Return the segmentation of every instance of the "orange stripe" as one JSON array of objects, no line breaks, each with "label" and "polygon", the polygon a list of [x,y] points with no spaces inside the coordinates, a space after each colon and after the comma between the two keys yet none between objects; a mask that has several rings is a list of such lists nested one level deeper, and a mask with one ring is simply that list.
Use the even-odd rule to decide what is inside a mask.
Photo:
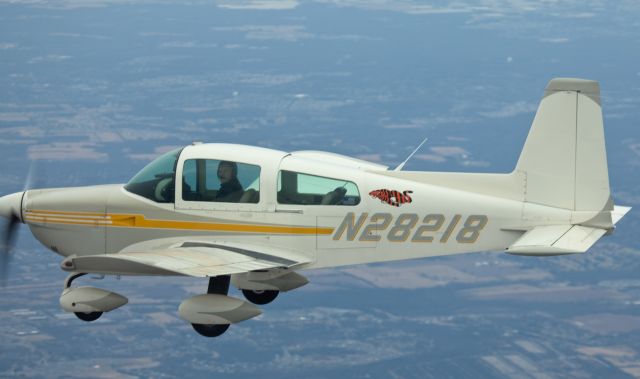
[{"label": "orange stripe", "polygon": [[[71,212],[58,212],[42,211],[29,211],[26,213],[35,213],[32,215],[27,214],[25,218],[29,221],[60,224],[93,226],[100,225],[111,227],[142,228],[151,229],[169,229],[237,232],[252,233],[291,234],[312,235],[316,234],[321,235],[329,235],[333,233],[334,229],[329,227],[313,227],[268,225],[220,223],[214,223],[191,221],[157,220],[151,219],[146,219],[144,215],[128,214],[118,214],[106,215],[106,219],[102,218],[92,223],[78,219],[58,217],[48,217],[43,214],[56,214],[72,216],[89,215],[89,213]],[[106,223],[112,221],[109,225]],[[105,217],[102,213],[100,216]]]},{"label": "orange stripe", "polygon": [[143,215],[111,215],[112,221],[112,226],[127,227],[155,228],[158,229],[177,229],[200,230],[243,232],[272,233],[297,234],[331,234],[334,228],[298,227],[300,226],[278,226],[266,225],[244,224],[213,223],[189,221],[155,220],[151,219],[147,220]]}]

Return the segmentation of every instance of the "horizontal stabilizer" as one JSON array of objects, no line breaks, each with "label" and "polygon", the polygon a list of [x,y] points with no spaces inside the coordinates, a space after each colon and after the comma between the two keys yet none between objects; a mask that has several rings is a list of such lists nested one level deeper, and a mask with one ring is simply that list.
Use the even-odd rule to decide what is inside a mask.
[{"label": "horizontal stabilizer", "polygon": [[595,242],[608,231],[604,229],[588,227],[577,225],[550,225],[535,227],[527,232],[513,244],[506,249],[506,253],[517,255],[540,256],[548,256],[569,254],[582,253],[586,252]]},{"label": "horizontal stabilizer", "polygon": [[611,211],[611,215],[613,226],[631,210],[631,207],[623,206],[614,206],[614,207],[613,211]]}]

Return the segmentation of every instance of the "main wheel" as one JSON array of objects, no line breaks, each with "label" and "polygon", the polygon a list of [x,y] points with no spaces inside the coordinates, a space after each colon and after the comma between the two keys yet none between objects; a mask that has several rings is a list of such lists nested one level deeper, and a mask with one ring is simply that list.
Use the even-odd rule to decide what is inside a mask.
[{"label": "main wheel", "polygon": [[226,332],[230,325],[231,324],[192,324],[192,326],[196,332],[203,336],[208,337],[216,337],[221,335]]},{"label": "main wheel", "polygon": [[91,312],[87,313],[81,312],[74,312],[75,315],[81,320],[88,322],[94,321],[100,318],[103,313],[104,312]]},{"label": "main wheel", "polygon": [[243,289],[242,292],[246,299],[255,304],[260,305],[264,305],[269,303],[273,301],[278,295],[280,291],[274,290],[247,290]]}]

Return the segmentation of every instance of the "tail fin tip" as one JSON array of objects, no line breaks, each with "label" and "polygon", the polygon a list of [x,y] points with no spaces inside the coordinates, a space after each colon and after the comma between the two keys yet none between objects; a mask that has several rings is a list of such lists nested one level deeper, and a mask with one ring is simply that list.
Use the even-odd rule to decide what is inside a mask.
[{"label": "tail fin tip", "polygon": [[573,91],[581,93],[595,101],[600,106],[600,86],[598,81],[578,78],[555,78],[550,80],[545,89],[544,96],[543,98],[558,92],[565,91]]}]

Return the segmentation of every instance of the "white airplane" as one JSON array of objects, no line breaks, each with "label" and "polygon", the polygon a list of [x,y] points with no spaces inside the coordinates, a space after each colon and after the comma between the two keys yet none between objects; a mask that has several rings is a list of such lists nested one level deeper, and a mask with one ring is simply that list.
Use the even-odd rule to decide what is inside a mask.
[{"label": "white airplane", "polygon": [[[179,305],[179,315],[191,324],[198,333],[210,337],[221,335],[232,324],[260,315],[261,311],[253,304],[268,304],[279,294],[307,284],[301,270],[438,256],[481,251],[505,251],[513,255],[546,256],[586,252],[601,236],[609,234],[630,208],[614,206],[610,192],[598,82],[578,79],[554,79],[548,83],[516,168],[508,174],[493,174],[401,171],[404,162],[396,169],[336,154],[314,151],[285,152],[257,147],[226,144],[193,144],[164,154],[144,168],[126,184],[29,190],[0,197],[0,215],[7,219],[5,258],[17,223],[27,224],[38,241],[62,257],[61,269],[69,272],[60,300],[61,307],[88,322],[127,303],[126,297],[94,287],[70,287],[75,279],[88,273],[111,275],[178,275],[209,278],[208,293],[188,298]],[[229,283],[241,290],[249,302],[228,296]]]}]

